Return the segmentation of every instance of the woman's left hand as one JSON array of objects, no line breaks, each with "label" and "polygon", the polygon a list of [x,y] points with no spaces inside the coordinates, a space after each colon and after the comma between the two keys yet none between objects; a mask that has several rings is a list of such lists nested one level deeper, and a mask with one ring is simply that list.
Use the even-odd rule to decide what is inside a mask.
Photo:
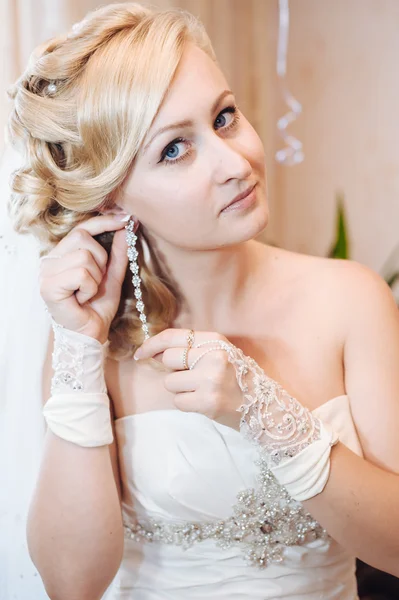
[{"label": "woman's left hand", "polygon": [[[175,329],[169,328],[145,341],[135,354],[135,360],[153,358],[163,363],[171,372],[165,376],[164,384],[166,389],[175,395],[174,403],[177,409],[187,412],[197,412],[238,430],[241,416],[238,410],[243,402],[243,395],[236,378],[235,367],[229,362],[227,352],[222,349],[214,350],[205,354],[194,366],[191,370],[184,367],[184,351],[188,346],[189,329]],[[187,363],[189,367],[202,355],[220,341],[230,343],[223,335],[213,332],[203,332],[195,331],[193,347],[188,350]],[[196,344],[213,340],[215,344],[208,344],[196,349]]]}]

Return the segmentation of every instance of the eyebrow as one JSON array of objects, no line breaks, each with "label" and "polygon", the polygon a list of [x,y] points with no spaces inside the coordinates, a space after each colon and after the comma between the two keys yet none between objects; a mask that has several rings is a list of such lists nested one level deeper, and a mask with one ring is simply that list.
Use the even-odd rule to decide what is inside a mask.
[{"label": "eyebrow", "polygon": [[[191,120],[183,120],[178,122],[165,126],[161,128],[152,135],[150,139],[145,145],[143,149],[144,154],[154,139],[160,134],[170,130],[184,128],[192,127],[195,123]],[[211,114],[215,112],[218,106],[224,98],[228,95],[233,95],[233,92],[230,90],[224,90],[217,98],[212,105],[211,110]]]}]

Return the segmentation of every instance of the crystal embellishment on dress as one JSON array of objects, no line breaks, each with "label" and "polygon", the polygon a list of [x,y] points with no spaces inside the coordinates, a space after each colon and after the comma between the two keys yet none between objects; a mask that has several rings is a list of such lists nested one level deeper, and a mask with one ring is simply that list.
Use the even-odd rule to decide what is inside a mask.
[{"label": "crystal embellishment on dress", "polygon": [[248,564],[264,568],[271,563],[282,562],[284,558],[284,549],[289,546],[300,545],[319,538],[329,539],[327,531],[304,510],[302,504],[292,499],[286,490],[281,486],[268,468],[265,459],[259,459],[260,473],[259,477],[260,485],[258,490],[250,489],[240,492],[237,496],[237,502],[233,508],[233,514],[227,520],[196,522],[171,523],[150,518],[144,519],[137,519],[134,523],[124,524],[125,537],[138,541],[157,542],[181,546],[185,549],[204,540],[213,540],[222,548],[226,549],[237,545],[241,547]]},{"label": "crystal embellishment on dress", "polygon": [[87,345],[83,343],[70,344],[63,332],[63,326],[52,320],[52,324],[54,333],[54,350],[52,356],[52,365],[54,372],[51,384],[51,395],[75,391],[83,392],[84,388],[82,380],[84,351]]}]

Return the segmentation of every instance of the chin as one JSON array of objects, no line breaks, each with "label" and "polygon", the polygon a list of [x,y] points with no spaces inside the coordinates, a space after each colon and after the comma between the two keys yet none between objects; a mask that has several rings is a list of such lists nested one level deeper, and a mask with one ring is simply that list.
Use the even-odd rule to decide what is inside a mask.
[{"label": "chin", "polygon": [[229,224],[230,228],[228,234],[230,238],[235,238],[230,243],[239,243],[251,240],[257,238],[267,227],[269,220],[269,208],[266,200],[265,200],[256,206],[249,212],[246,214],[241,214],[239,218],[233,223]]}]

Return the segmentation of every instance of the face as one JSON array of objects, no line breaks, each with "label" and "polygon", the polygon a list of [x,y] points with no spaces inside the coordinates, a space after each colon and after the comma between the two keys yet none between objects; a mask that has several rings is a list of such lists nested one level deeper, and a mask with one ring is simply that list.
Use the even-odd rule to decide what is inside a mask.
[{"label": "face", "polygon": [[[265,159],[263,146],[254,129],[236,107],[234,97],[217,65],[201,50],[190,43],[186,48],[170,89],[162,104],[124,185],[123,198],[118,204],[142,223],[151,237],[161,242],[185,249],[208,250],[241,242],[257,236],[266,226],[268,217],[266,194]],[[239,204],[223,210],[238,195],[255,186],[253,192]]]}]

